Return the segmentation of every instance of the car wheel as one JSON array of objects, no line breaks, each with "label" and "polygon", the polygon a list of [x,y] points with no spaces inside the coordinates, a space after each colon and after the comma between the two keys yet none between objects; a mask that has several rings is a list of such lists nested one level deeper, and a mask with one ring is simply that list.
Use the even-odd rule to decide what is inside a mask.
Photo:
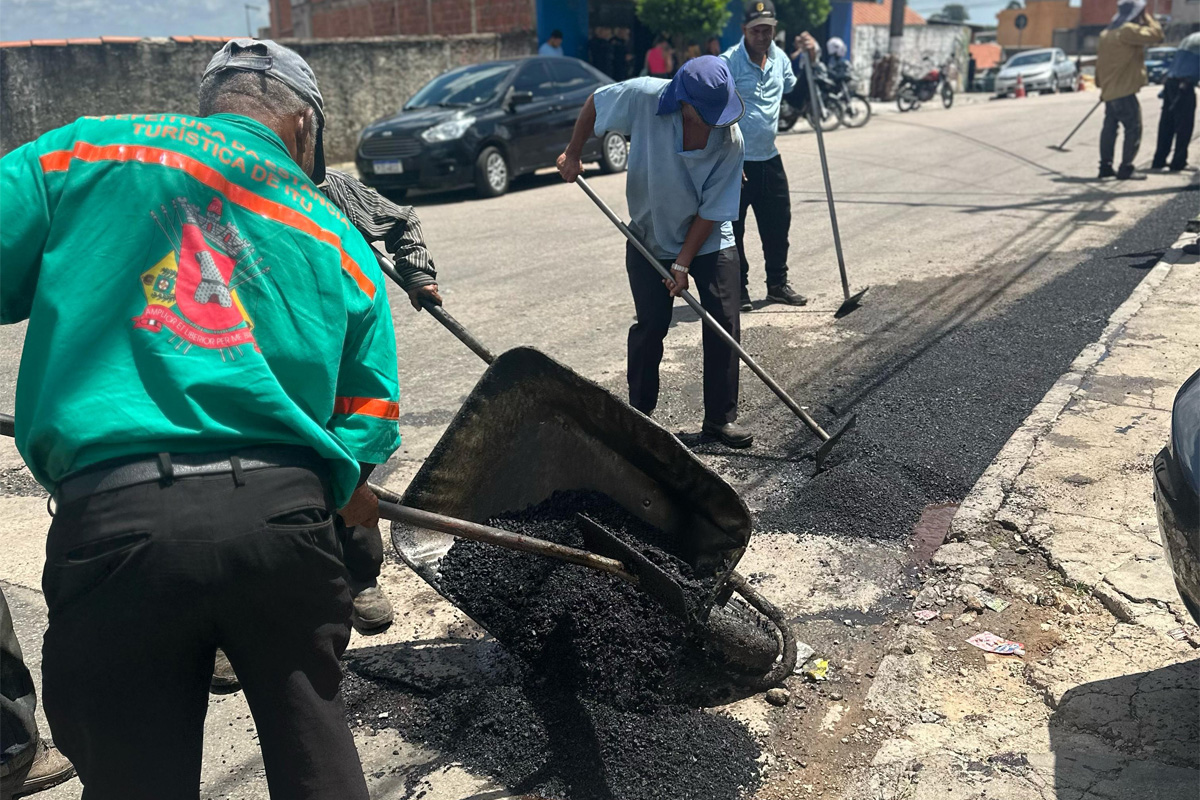
[{"label": "car wheel", "polygon": [[622,134],[615,132],[607,132],[602,141],[599,162],[602,173],[609,174],[625,171],[628,160],[628,144]]},{"label": "car wheel", "polygon": [[482,197],[494,197],[502,195],[508,190],[510,182],[510,170],[505,158],[498,148],[492,146],[484,149],[478,156],[475,166],[475,182],[477,193]]}]

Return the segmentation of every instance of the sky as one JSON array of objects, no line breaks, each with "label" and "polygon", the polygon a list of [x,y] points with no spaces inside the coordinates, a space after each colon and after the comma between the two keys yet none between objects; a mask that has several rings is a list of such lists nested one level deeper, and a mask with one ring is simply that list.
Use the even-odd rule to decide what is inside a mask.
[{"label": "sky", "polygon": [[[0,0],[0,40],[87,38],[101,36],[246,35],[245,0],[86,0]],[[963,0],[971,22],[994,25],[996,12],[1007,6],[1007,0]],[[259,6],[261,10],[250,10],[253,31],[268,24],[267,0],[254,0],[249,4]],[[939,0],[910,0],[911,8],[926,17],[939,11],[945,3]]]},{"label": "sky", "polygon": [[34,39],[89,38],[100,36],[245,35],[247,31],[245,3],[260,7],[259,11],[251,10],[251,21],[254,31],[269,24],[267,0],[0,0],[0,39],[5,41]]}]

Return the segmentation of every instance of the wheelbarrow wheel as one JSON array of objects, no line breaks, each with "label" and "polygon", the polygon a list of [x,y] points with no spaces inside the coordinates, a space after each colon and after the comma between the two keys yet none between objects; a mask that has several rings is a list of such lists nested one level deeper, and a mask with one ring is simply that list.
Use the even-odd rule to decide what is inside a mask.
[{"label": "wheelbarrow wheel", "polygon": [[704,635],[711,646],[718,650],[732,667],[748,676],[745,682],[758,689],[768,689],[780,684],[794,670],[797,658],[797,644],[787,620],[780,610],[748,584],[743,576],[734,571],[729,580],[730,587],[741,597],[733,597],[727,603],[714,607],[705,626]]}]

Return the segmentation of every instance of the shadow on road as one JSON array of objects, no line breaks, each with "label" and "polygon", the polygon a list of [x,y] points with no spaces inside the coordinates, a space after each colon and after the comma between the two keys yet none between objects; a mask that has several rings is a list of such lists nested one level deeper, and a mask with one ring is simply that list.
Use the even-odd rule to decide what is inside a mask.
[{"label": "shadow on road", "polygon": [[[480,197],[473,186],[456,189],[432,191],[422,190],[411,191],[402,196],[395,193],[381,192],[387,197],[398,204],[418,207],[444,205],[473,201],[488,202],[498,199]],[[515,177],[511,183],[507,194],[516,194],[562,183],[562,179],[557,172],[540,171]],[[584,170],[583,177],[589,180],[604,174],[597,168]]]},{"label": "shadow on road", "polygon": [[1057,797],[1118,798],[1154,798],[1158,800],[1195,800],[1200,790],[1200,659],[1153,670],[1082,684],[1066,692],[1050,720],[1049,731],[1055,759],[1054,781]]}]

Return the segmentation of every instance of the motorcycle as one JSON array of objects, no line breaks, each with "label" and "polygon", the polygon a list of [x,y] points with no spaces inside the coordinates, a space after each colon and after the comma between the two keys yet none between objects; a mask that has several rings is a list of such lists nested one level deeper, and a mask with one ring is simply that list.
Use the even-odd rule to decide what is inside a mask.
[{"label": "motorcycle", "polygon": [[[837,102],[828,102],[834,93],[835,87],[823,65],[818,63],[814,68],[814,81],[817,87],[817,117],[822,132],[831,132],[843,123],[841,104]],[[779,120],[777,128],[780,133],[790,130],[801,117],[809,120],[807,92],[799,83],[796,88],[782,99]]]},{"label": "motorcycle", "polygon": [[867,98],[856,91],[856,85],[852,76],[840,81],[833,81],[834,89],[824,101],[835,106],[835,112],[847,128],[861,128],[870,119],[872,111],[871,106]]},{"label": "motorcycle", "polygon": [[932,66],[927,56],[925,72],[919,77],[913,77],[909,72],[902,75],[896,99],[898,108],[902,112],[916,110],[922,102],[927,102],[940,93],[943,106],[948,109],[952,106],[954,99],[954,90],[951,82],[955,74],[953,57],[940,67]]}]

